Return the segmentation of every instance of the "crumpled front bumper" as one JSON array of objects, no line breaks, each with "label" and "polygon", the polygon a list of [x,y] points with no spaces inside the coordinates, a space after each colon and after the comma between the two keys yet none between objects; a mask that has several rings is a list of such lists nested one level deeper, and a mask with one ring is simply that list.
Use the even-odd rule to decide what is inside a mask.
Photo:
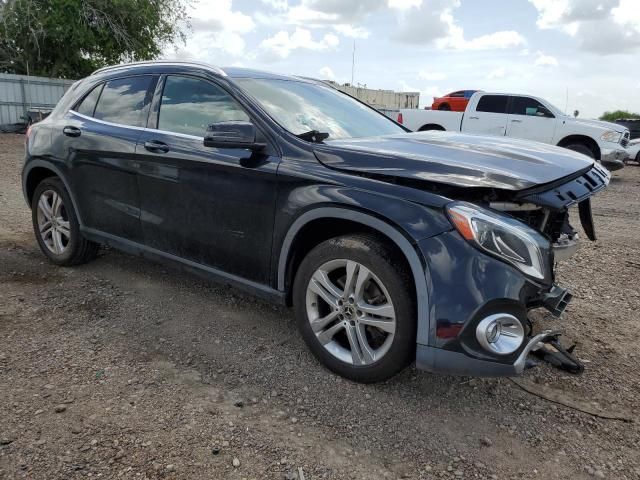
[{"label": "crumpled front bumper", "polygon": [[435,348],[422,345],[418,345],[416,360],[417,368],[436,373],[444,373],[454,375],[485,377],[514,376],[521,374],[526,368],[529,354],[540,348],[545,340],[552,338],[558,334],[550,330],[547,330],[529,339],[513,363],[505,364],[479,359],[471,359],[462,353]]},{"label": "crumpled front bumper", "polygon": [[624,162],[627,158],[628,154],[626,150],[620,146],[612,148],[605,148],[601,149],[601,154],[600,163],[608,169],[608,170],[613,171],[621,169],[625,166]]},{"label": "crumpled front bumper", "polygon": [[449,231],[419,242],[419,247],[425,258],[430,258],[427,272],[430,287],[429,304],[430,315],[428,329],[419,324],[416,352],[416,364],[419,369],[445,374],[477,376],[512,376],[520,374],[525,368],[528,354],[545,338],[536,336],[524,338],[522,345],[512,354],[500,355],[487,351],[478,340],[476,329],[482,320],[493,315],[508,315],[519,321],[525,333],[529,330],[528,310],[543,306],[559,317],[571,298],[570,292],[553,284],[553,276],[539,282],[532,280],[513,266],[485,254],[468,243],[455,231]]}]

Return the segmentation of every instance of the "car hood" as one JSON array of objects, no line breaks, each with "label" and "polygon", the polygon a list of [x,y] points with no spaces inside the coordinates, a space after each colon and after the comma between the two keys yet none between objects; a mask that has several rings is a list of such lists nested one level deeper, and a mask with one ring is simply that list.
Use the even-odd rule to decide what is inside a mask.
[{"label": "car hood", "polygon": [[587,119],[581,119],[577,118],[569,117],[576,124],[588,127],[592,127],[597,128],[603,131],[612,130],[617,132],[622,133],[628,129],[622,125],[610,122],[597,120]]},{"label": "car hood", "polygon": [[439,183],[462,187],[483,187],[517,191],[554,181],[588,168],[593,165],[593,160],[581,154],[569,150],[540,143],[499,137],[469,135],[450,132],[417,132],[386,136],[333,140],[317,146],[314,151],[319,161],[329,168],[378,177],[395,177]]}]

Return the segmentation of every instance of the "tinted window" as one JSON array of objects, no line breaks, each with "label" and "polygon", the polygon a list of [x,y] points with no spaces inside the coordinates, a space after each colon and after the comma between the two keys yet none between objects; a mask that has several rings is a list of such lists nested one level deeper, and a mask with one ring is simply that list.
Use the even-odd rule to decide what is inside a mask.
[{"label": "tinted window", "polygon": [[89,116],[93,116],[96,105],[104,84],[100,84],[93,88],[87,96],[78,104],[74,110],[79,113]]},{"label": "tinted window", "polygon": [[512,97],[512,102],[510,110],[511,114],[521,115],[538,116],[539,113],[541,117],[548,115],[548,110],[538,101],[532,98],[528,97]]},{"label": "tinted window", "polygon": [[459,91],[457,92],[453,92],[446,96],[451,97],[458,97],[462,98],[464,96],[464,92],[463,91]]},{"label": "tinted window", "polygon": [[146,123],[146,119],[143,114],[146,106],[149,101],[147,93],[152,80],[152,76],[138,76],[114,80],[107,82],[100,96],[95,112],[94,118],[121,124],[135,126],[142,126]]},{"label": "tinted window", "polygon": [[221,88],[207,81],[187,77],[169,76],[166,80],[163,92],[157,129],[203,137],[209,124],[224,121],[230,121],[241,120],[246,121],[250,119],[233,98]]},{"label": "tinted window", "polygon": [[476,111],[481,112],[502,113],[506,113],[508,97],[507,96],[489,95],[483,95],[480,99],[477,106]]}]

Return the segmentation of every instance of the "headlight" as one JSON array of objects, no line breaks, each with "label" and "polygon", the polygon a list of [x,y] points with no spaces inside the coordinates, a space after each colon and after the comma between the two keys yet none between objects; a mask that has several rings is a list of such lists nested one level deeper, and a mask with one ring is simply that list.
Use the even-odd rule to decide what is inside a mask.
[{"label": "headlight", "polygon": [[617,143],[620,141],[622,134],[618,132],[611,130],[609,130],[602,134],[601,139],[601,140],[609,142]]},{"label": "headlight", "polygon": [[451,222],[464,238],[482,250],[498,258],[515,266],[527,275],[539,279],[545,279],[546,264],[545,259],[549,255],[550,242],[539,233],[522,222],[466,202],[455,202],[446,207]]}]

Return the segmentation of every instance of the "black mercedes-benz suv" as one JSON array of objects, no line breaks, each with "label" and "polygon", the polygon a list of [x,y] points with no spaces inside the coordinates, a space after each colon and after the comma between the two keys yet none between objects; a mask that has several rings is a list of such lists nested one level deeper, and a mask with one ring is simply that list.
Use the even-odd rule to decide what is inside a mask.
[{"label": "black mercedes-benz suv", "polygon": [[94,258],[100,243],[179,266],[294,308],[300,332],[314,355],[332,371],[357,381],[370,382],[387,379],[415,359],[419,369],[468,375],[515,375],[524,370],[528,356],[550,333],[533,334],[527,311],[543,306],[559,316],[571,295],[554,283],[554,263],[576,251],[578,235],[569,222],[569,211],[580,220],[587,237],[595,239],[589,196],[608,185],[610,173],[587,157],[565,149],[532,142],[440,132],[413,133],[373,109],[321,82],[243,69],[177,62],[145,62],[104,68],[72,86],[48,118],[29,128],[22,186],[31,209],[36,238],[44,254],[57,265],[75,265]]}]

